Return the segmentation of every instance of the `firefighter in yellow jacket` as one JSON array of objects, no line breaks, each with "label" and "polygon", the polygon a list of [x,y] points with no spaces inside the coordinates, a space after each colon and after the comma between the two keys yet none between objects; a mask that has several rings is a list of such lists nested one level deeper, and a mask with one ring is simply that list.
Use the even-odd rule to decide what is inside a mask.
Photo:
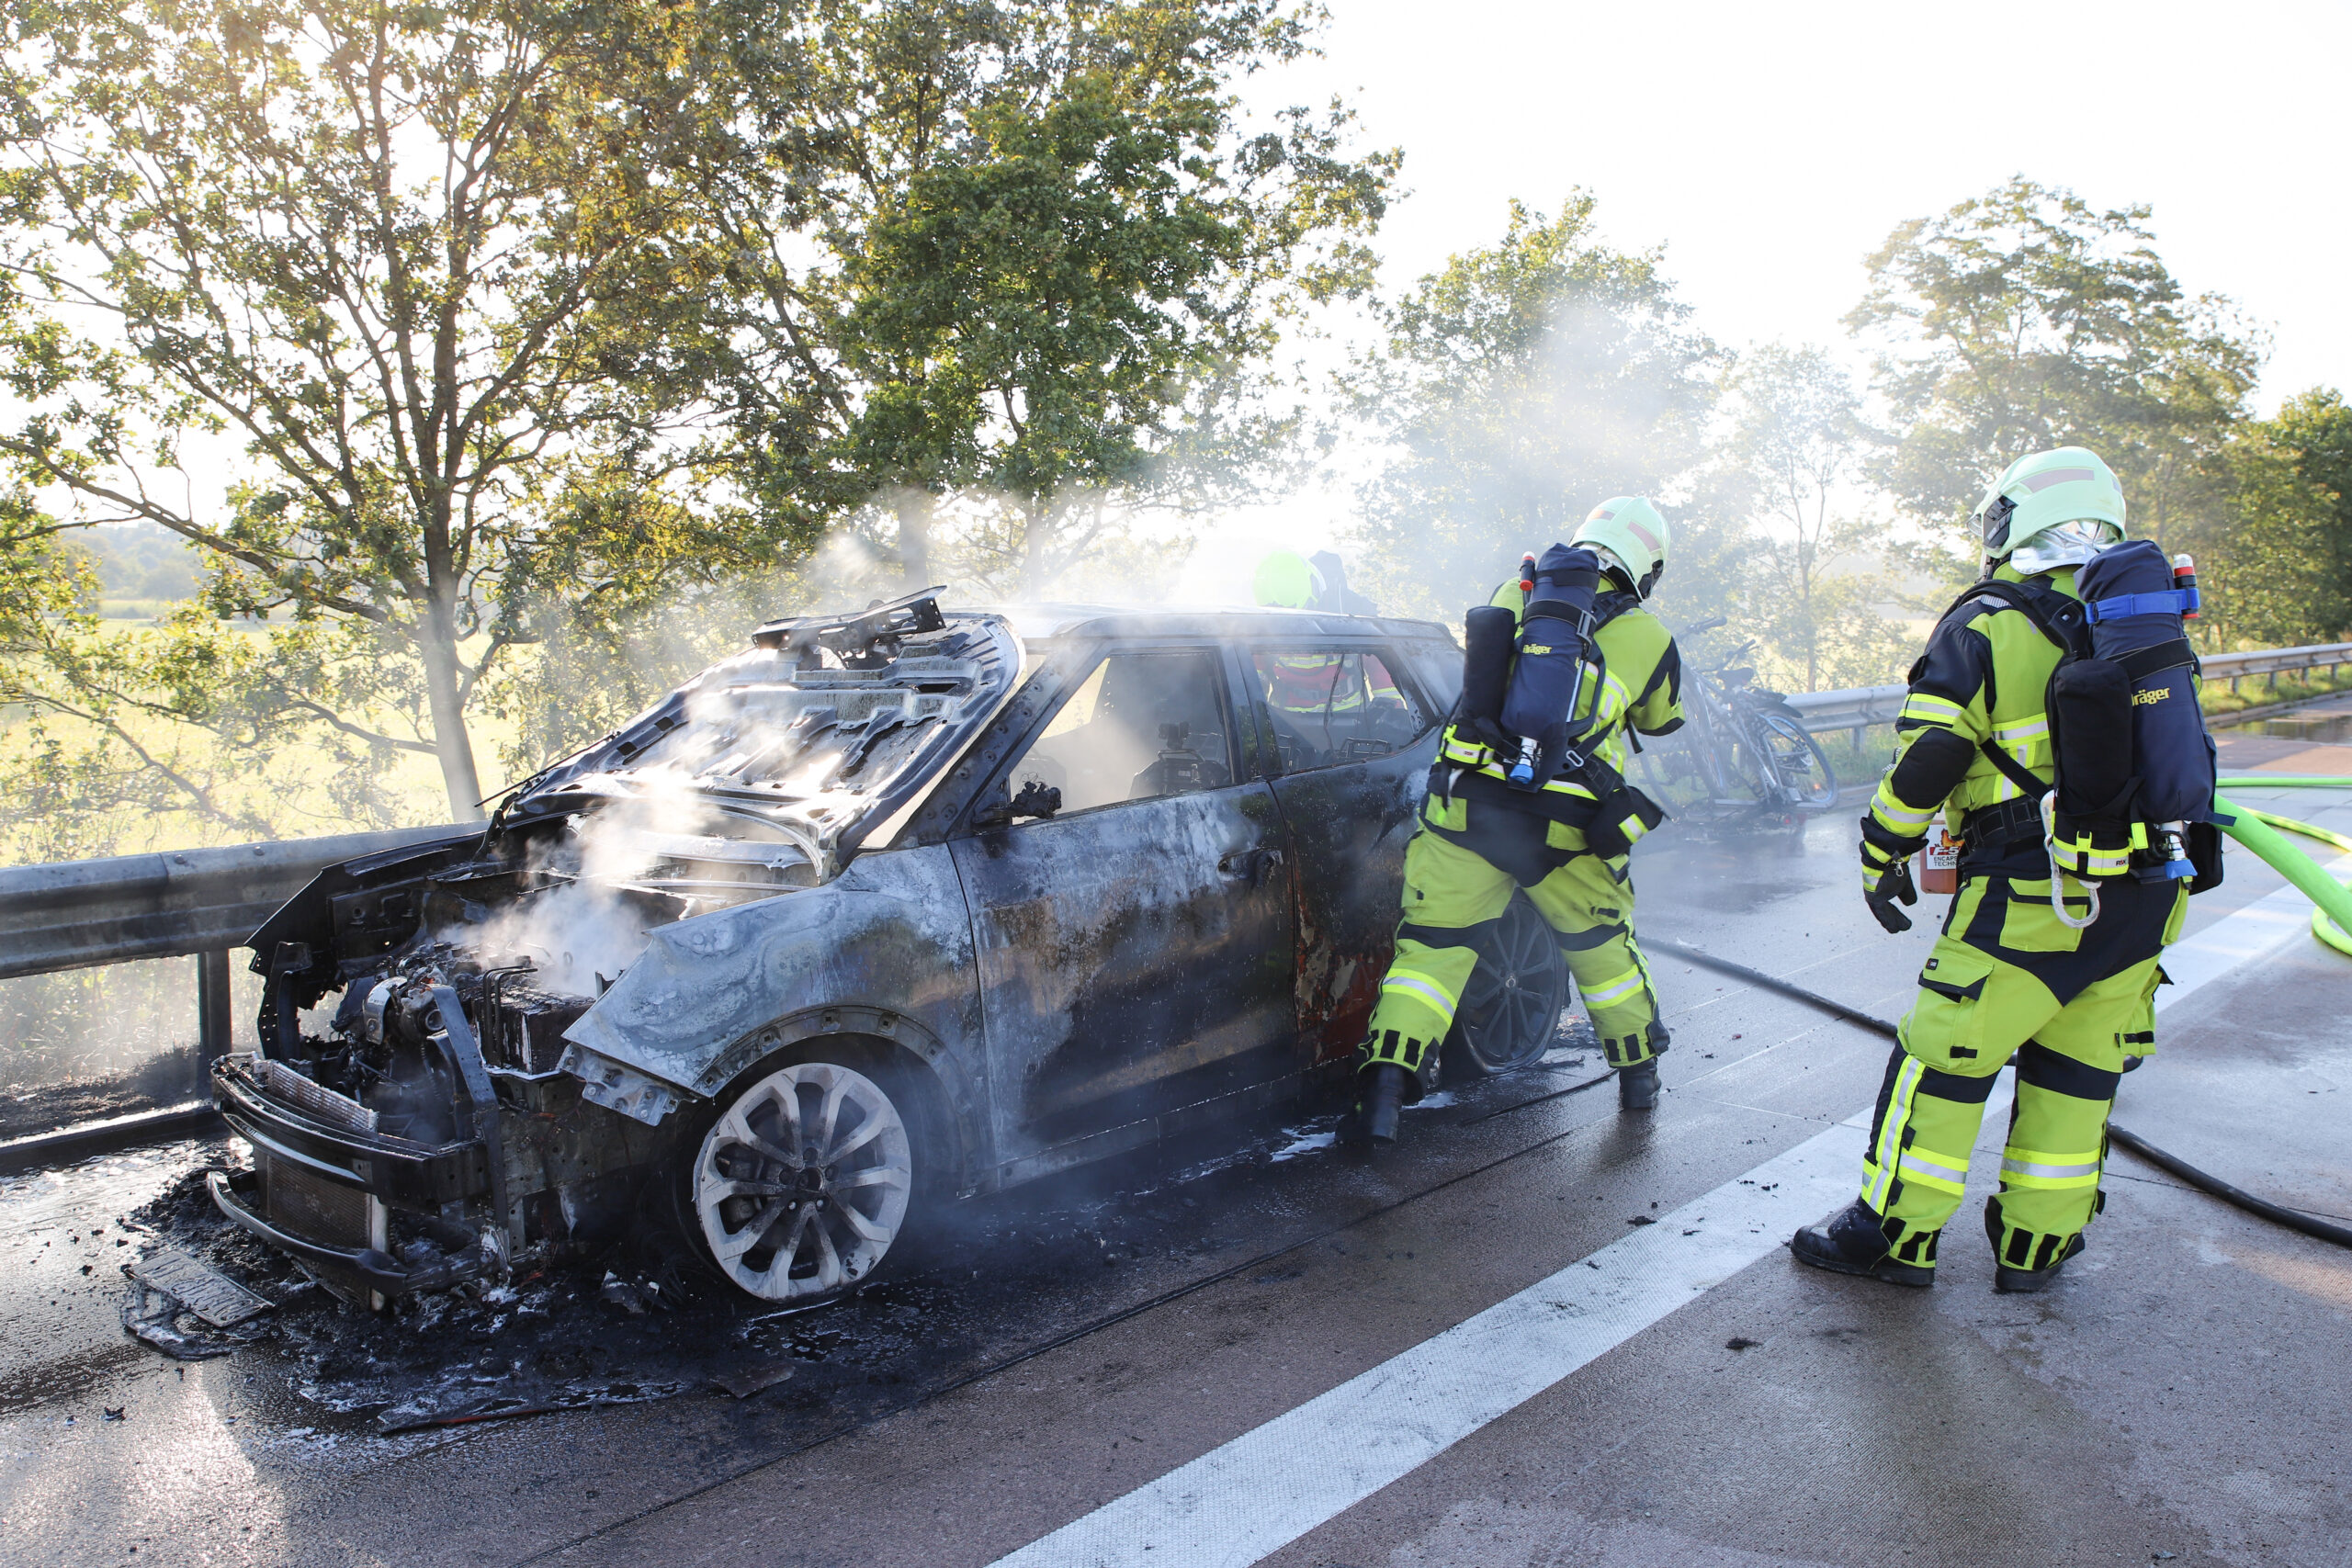
[{"label": "firefighter in yellow jacket", "polygon": [[1912,675],[1897,724],[1897,754],[1861,823],[1862,888],[1871,911],[1891,932],[1911,925],[1896,905],[1917,901],[1907,865],[1939,807],[1963,843],[1961,886],[1922,973],[1878,1100],[1856,1201],[1793,1237],[1794,1257],[1812,1266],[1915,1286],[1933,1284],[1940,1230],[1960,1206],[1984,1109],[2000,1068],[2014,1058],[2016,1089],[1998,1192],[1984,1208],[2000,1291],[2040,1291],[2083,1246],[2083,1233],[2099,1206],[2107,1119],[2128,1055],[2147,1054],[2161,948],[2177,936],[2188,896],[2181,881],[2105,881],[2096,907],[2078,881],[2054,889],[2042,800],[2055,772],[2045,692],[2063,654],[2053,637],[2083,623],[2075,570],[2123,538],[2124,499],[2112,470],[2087,449],[2068,446],[2018,459],[1988,491],[1977,514],[1986,554],[1986,576],[1940,620]]},{"label": "firefighter in yellow jacket", "polygon": [[[1393,1141],[1401,1106],[1419,1096],[1423,1067],[1447,1034],[1477,958],[1474,944],[1521,887],[1553,929],[1618,1081],[1622,1108],[1647,1111],[1657,1094],[1657,1056],[1668,1044],[1647,965],[1636,943],[1627,840],[1657,821],[1656,808],[1634,795],[1647,814],[1625,817],[1626,728],[1661,736],[1681,726],[1679,655],[1668,631],[1645,606],[1667,565],[1670,534],[1655,506],[1644,497],[1620,497],[1595,507],[1570,541],[1600,558],[1605,590],[1595,602],[1596,680],[1584,685],[1575,716],[1585,728],[1577,747],[1595,765],[1523,791],[1507,786],[1508,762],[1492,730],[1482,736],[1458,716],[1445,732],[1418,832],[1407,850],[1401,918],[1394,952],[1358,1062],[1358,1098],[1345,1131],[1352,1140]],[[1523,587],[1514,581],[1492,601],[1517,615],[1523,606]],[[1596,829],[1596,811],[1611,819]]]}]

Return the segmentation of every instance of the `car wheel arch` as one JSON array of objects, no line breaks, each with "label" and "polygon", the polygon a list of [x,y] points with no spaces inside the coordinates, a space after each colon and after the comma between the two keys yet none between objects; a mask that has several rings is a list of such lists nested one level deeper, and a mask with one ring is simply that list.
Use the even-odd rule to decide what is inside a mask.
[{"label": "car wheel arch", "polygon": [[712,1059],[694,1085],[696,1095],[715,1104],[725,1104],[764,1075],[798,1062],[825,1059],[854,1066],[856,1056],[894,1063],[932,1099],[937,1129],[949,1143],[943,1161],[951,1174],[945,1189],[953,1196],[965,1196],[991,1185],[994,1164],[986,1157],[987,1111],[971,1077],[955,1053],[926,1027],[906,1014],[871,1005],[843,1004],[802,1009],[751,1032]]}]

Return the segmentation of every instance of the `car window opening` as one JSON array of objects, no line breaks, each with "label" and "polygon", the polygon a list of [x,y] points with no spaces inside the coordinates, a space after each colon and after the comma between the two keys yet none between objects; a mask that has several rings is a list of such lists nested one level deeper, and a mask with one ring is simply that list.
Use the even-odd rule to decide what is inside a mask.
[{"label": "car window opening", "polygon": [[1034,804],[1046,791],[1058,791],[1061,815],[1115,804],[1228,786],[1233,778],[1217,658],[1204,651],[1114,653],[1102,660],[1071,695],[1012,772],[1015,816],[1047,815],[1022,808],[1023,795]]},{"label": "car window opening", "polygon": [[1322,649],[1277,649],[1255,653],[1252,662],[1271,716],[1281,766],[1285,773],[1326,767],[1396,753],[1429,730],[1430,721],[1419,704],[1396,682],[1378,654]]}]

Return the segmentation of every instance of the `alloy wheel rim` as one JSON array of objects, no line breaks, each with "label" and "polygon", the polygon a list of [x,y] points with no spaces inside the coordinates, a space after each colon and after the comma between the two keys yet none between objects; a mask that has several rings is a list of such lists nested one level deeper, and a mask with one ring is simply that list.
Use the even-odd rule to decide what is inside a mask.
[{"label": "alloy wheel rim", "polygon": [[904,1120],[880,1085],[850,1068],[825,1063],[802,1063],[783,1068],[752,1084],[727,1108],[704,1138],[694,1166],[693,1201],[712,1259],[739,1287],[762,1299],[785,1303],[829,1294],[872,1275],[903,1226],[912,1186],[911,1145]]}]

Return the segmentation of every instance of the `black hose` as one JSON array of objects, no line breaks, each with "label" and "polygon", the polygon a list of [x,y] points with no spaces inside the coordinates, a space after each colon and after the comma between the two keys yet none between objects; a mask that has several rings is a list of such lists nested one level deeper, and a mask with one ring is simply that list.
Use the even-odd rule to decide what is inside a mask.
[{"label": "black hose", "polygon": [[1896,1025],[1849,1008],[1826,997],[1742,964],[1716,957],[1703,951],[1645,935],[1638,940],[1643,948],[1667,953],[1805,1004],[1891,1039],[1900,1039]]},{"label": "black hose", "polygon": [[2239,1207],[2297,1232],[2343,1247],[2352,1247],[2352,1230],[2258,1198],[2193,1167],[2110,1122],[2108,1131],[2111,1139],[2190,1184]]},{"label": "black hose", "polygon": [[[2304,1235],[2342,1247],[2352,1247],[2352,1230],[2255,1196],[2190,1165],[2110,1121],[2108,1130],[2112,1140],[2197,1188],[2258,1216]],[[1891,1039],[1899,1039],[1896,1026],[1757,970],[1685,945],[1644,936],[1641,946],[1672,955],[1800,1002]]]}]

